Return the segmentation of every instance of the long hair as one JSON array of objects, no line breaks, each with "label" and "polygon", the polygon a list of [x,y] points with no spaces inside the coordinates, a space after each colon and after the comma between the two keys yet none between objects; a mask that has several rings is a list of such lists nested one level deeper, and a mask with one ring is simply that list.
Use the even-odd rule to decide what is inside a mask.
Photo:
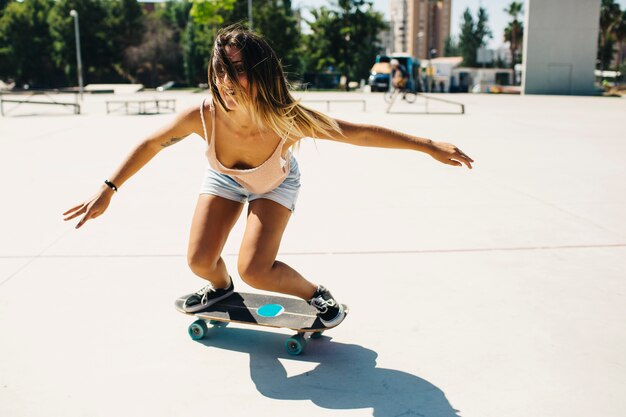
[{"label": "long hair", "polygon": [[[248,112],[256,123],[267,126],[280,136],[289,135],[290,138],[299,138],[307,136],[320,135],[324,137],[332,137],[338,134],[341,135],[341,130],[335,120],[317,111],[304,107],[291,94],[279,60],[276,54],[266,41],[260,36],[240,25],[233,25],[222,29],[217,33],[208,70],[208,79],[210,90],[216,104],[226,113],[230,112],[217,86],[217,80],[227,76],[234,91],[238,105]],[[238,81],[237,69],[230,61],[226,52],[226,46],[234,47],[240,51],[243,62],[243,69],[247,75],[248,85],[245,89]]]}]

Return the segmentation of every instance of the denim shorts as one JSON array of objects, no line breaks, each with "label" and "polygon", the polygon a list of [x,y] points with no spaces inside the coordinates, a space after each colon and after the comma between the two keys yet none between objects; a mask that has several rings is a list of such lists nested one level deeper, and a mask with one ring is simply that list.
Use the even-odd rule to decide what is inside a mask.
[{"label": "denim shorts", "polygon": [[274,189],[264,194],[256,194],[249,191],[234,180],[231,176],[220,173],[208,167],[201,187],[200,194],[209,194],[214,195],[242,203],[249,202],[262,198],[271,200],[285,207],[291,211],[294,211],[300,188],[300,173],[297,161],[292,154],[290,157],[290,171],[288,175],[282,183]]}]

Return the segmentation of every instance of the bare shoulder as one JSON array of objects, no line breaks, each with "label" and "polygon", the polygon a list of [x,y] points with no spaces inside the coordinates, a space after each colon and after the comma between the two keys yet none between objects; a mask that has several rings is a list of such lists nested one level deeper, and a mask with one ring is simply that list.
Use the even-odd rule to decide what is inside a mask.
[{"label": "bare shoulder", "polygon": [[[201,110],[200,103],[199,105],[186,108],[177,115],[175,122],[182,129],[191,133],[196,133],[202,136],[203,132]],[[204,119],[208,129],[211,125],[211,117],[207,117],[208,108],[206,104],[202,110],[204,113]]]}]

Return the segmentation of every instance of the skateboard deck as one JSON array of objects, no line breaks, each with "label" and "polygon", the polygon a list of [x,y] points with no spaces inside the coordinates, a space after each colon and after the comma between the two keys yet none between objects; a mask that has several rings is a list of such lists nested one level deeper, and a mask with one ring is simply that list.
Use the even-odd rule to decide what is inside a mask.
[{"label": "skateboard deck", "polygon": [[[276,328],[285,328],[298,332],[293,336],[287,339],[285,345],[287,352],[293,355],[300,355],[306,345],[307,337],[315,339],[321,337],[322,332],[330,328],[325,327],[317,316],[317,310],[303,300],[281,296],[250,293],[236,292],[227,298],[211,306],[207,309],[193,313],[185,312],[182,307],[184,302],[191,294],[178,298],[175,302],[176,309],[184,314],[196,316],[197,320],[189,326],[188,332],[192,339],[197,340],[203,339],[208,333],[207,323],[219,327],[231,322],[243,324]],[[348,314],[348,307],[343,304],[344,311]]]}]

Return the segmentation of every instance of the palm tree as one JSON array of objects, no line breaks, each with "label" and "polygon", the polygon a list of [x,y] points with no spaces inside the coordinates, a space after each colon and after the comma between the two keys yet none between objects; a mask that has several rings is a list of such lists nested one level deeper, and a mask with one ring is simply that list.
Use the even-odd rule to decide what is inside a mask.
[{"label": "palm tree", "polygon": [[619,20],[613,29],[613,34],[619,46],[618,49],[618,53],[617,70],[621,71],[622,68],[624,43],[626,40],[626,10],[624,10],[621,15]]},{"label": "palm tree", "polygon": [[620,5],[613,0],[602,0],[600,15],[600,28],[598,52],[600,63],[600,68],[603,72],[609,65],[613,55],[613,44],[614,40],[613,33],[613,29],[620,19],[621,15]]},{"label": "palm tree", "polygon": [[504,30],[504,41],[509,42],[511,54],[511,67],[513,71],[513,85],[517,84],[516,80],[515,67],[517,60],[517,55],[523,42],[523,23],[518,20],[519,13],[522,13],[523,3],[521,2],[513,1],[504,11],[513,19]]}]

